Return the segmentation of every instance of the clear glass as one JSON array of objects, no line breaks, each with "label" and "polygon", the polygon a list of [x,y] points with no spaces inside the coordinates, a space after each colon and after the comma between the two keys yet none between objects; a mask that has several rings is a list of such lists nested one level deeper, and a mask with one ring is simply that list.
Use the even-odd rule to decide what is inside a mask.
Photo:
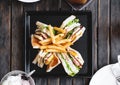
[{"label": "clear glass", "polygon": [[[9,77],[7,76],[12,76],[20,74],[24,74],[24,75],[28,76],[28,74],[22,71],[16,70],[14,71],[12,71],[6,74],[1,80],[0,85],[2,85],[3,81],[4,81]],[[30,75],[29,78],[30,85],[35,85],[35,83],[32,77]]]},{"label": "clear glass", "polygon": [[82,10],[90,4],[93,0],[86,0],[88,1],[84,4],[73,4],[68,1],[70,0],[65,0],[68,4],[68,5],[72,7],[73,10]]}]

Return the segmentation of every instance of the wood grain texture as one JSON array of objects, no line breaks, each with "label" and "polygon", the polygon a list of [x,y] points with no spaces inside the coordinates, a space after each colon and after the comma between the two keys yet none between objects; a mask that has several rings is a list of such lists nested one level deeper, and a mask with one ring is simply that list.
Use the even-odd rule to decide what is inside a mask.
[{"label": "wood grain texture", "polygon": [[[36,7],[37,3],[31,3],[27,4],[29,3],[24,3],[23,6],[23,15],[24,13],[24,12],[29,11],[36,11]],[[39,2],[38,1],[38,3],[39,3]]]},{"label": "wood grain texture", "polygon": [[47,2],[50,4],[45,6],[49,8],[48,12],[49,11],[58,11],[59,9],[59,0],[51,0],[53,1],[48,0]]},{"label": "wood grain texture", "polygon": [[84,85],[89,85],[91,78],[86,78],[84,79],[85,83]]},{"label": "wood grain texture", "polygon": [[67,4],[68,3],[64,0],[61,0],[61,10],[64,11],[68,11],[69,9],[69,11],[73,9]]},{"label": "wood grain texture", "polygon": [[13,0],[12,3],[12,59],[11,66],[12,64],[11,69],[13,70],[20,69],[18,70],[23,70],[24,64],[24,63],[23,59],[24,61],[23,50],[24,42],[23,44],[24,38],[24,20],[23,13],[24,15],[23,10],[23,3],[16,1],[18,0]]},{"label": "wood grain texture", "polygon": [[[93,28],[92,33],[92,49],[93,63],[93,73],[95,73],[98,69],[98,0],[93,0],[86,8],[86,10],[90,10],[92,13],[92,30]],[[91,78],[86,78],[84,79],[85,85],[89,85],[89,82]]]},{"label": "wood grain texture", "polygon": [[74,80],[73,85],[85,85],[85,78],[79,77],[81,78],[74,78]]},{"label": "wood grain texture", "polygon": [[110,21],[109,23],[110,14],[109,16],[110,7],[109,9],[110,5],[109,0],[99,0],[98,5],[99,6],[98,9],[99,7],[98,12],[98,24],[99,22],[98,27],[98,42],[99,40],[98,45],[98,50],[99,48],[98,53],[98,61],[99,59],[98,64],[98,68],[100,68],[105,65],[109,64],[109,56],[110,58],[109,53],[110,53],[109,48],[110,44],[109,43],[109,29]]},{"label": "wood grain texture", "polygon": [[73,79],[71,78],[64,77],[60,78],[60,85],[73,85]]},{"label": "wood grain texture", "polygon": [[46,0],[41,0],[38,4],[37,2],[36,9],[38,11],[45,11],[47,9],[46,4]]},{"label": "wood grain texture", "polygon": [[57,11],[59,8],[59,4],[58,6],[59,2],[58,0],[42,0],[38,3],[37,4],[36,9],[39,11]]},{"label": "wood grain texture", "polygon": [[36,85],[48,85],[47,78],[34,78]]},{"label": "wood grain texture", "polygon": [[120,53],[120,16],[119,18],[120,12],[120,0],[111,0],[111,28],[110,32],[111,36],[111,59],[110,63],[116,63],[117,61],[117,55],[119,55]]},{"label": "wood grain texture", "polygon": [[48,84],[46,85],[59,85],[59,77],[49,77],[48,80]]},{"label": "wood grain texture", "polygon": [[86,10],[90,10],[92,13],[92,30],[93,28],[92,32],[92,36],[93,40],[92,39],[93,43],[92,41],[93,50],[92,54],[93,58],[93,67],[95,73],[97,70],[98,56],[97,55],[98,49],[97,51],[98,43],[98,37],[97,39],[98,35],[97,37],[98,31],[98,17],[97,19],[98,13],[98,4],[97,6],[98,0],[93,0],[95,1],[92,1],[90,5],[89,4],[87,8],[86,6]]},{"label": "wood grain texture", "polygon": [[8,72],[10,71],[10,40],[11,34],[10,36],[11,33],[11,29],[10,31],[11,25],[11,21],[10,23],[11,18],[10,17],[11,13],[10,4],[8,0],[0,0],[0,79]]}]

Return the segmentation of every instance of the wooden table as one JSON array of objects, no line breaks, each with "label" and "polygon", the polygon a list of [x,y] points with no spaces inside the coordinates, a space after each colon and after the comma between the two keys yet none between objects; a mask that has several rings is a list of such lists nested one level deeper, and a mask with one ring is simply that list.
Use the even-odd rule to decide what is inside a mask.
[{"label": "wooden table", "polygon": [[[63,0],[41,0],[40,2],[35,3],[31,4],[27,4],[19,2],[16,0],[0,0],[0,80],[3,76],[3,75],[12,70],[17,70],[15,69],[24,70],[24,65],[23,58],[24,60],[23,51],[23,41],[24,35],[23,37],[24,31],[24,12],[27,11],[48,11],[53,10],[55,11],[60,10],[60,7],[59,2],[61,1],[61,6],[61,10],[66,10],[64,11],[70,10],[72,11],[71,7]],[[93,0],[93,2],[87,7],[83,10],[91,10],[92,12],[92,27],[94,32],[93,37],[93,38],[95,42],[93,42],[93,48],[94,46],[93,54],[94,62],[93,60],[94,66],[94,72],[95,72],[102,67],[108,64],[117,62],[117,55],[120,54],[120,7],[120,0]],[[81,77],[77,78],[66,78],[52,77],[50,78],[34,78],[36,83],[36,85],[88,85],[90,80],[90,78],[85,78]]]}]

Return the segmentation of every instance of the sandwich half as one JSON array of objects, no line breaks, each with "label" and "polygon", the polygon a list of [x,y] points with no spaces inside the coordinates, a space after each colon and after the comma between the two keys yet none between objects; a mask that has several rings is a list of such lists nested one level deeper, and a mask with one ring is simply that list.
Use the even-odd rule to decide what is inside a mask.
[{"label": "sandwich half", "polygon": [[57,53],[57,55],[61,61],[63,67],[66,73],[70,76],[74,76],[79,72],[79,68],[76,67],[67,53]]},{"label": "sandwich half", "polygon": [[74,49],[70,47],[67,48],[68,54],[72,60],[72,61],[76,67],[77,66],[78,68],[82,68],[82,67],[84,63],[84,61],[80,53]]},{"label": "sandwich half", "polygon": [[72,44],[73,43],[79,39],[79,38],[83,36],[84,33],[86,28],[82,26],[79,22],[79,19],[76,18],[76,16],[72,15],[71,16],[64,20],[61,26],[60,25],[61,28],[66,30],[66,37],[67,39],[71,39],[72,40]]}]

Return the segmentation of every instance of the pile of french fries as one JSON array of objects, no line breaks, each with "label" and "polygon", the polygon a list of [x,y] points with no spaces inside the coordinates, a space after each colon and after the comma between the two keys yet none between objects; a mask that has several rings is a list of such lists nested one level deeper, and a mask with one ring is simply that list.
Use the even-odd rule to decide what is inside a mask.
[{"label": "pile of french fries", "polygon": [[[66,30],[64,29],[62,29],[58,27],[53,27],[50,25],[48,25],[48,28],[50,33],[50,37],[45,39],[41,41],[39,38],[41,37],[38,32],[39,31],[34,32],[36,33],[32,35],[32,40],[31,38],[32,42],[35,42],[35,38],[37,42],[36,43],[38,44],[38,48],[47,52],[63,52],[61,53],[66,52],[67,52],[66,48],[67,48],[73,44],[71,39],[67,39],[65,38],[66,36]],[[55,35],[52,30],[58,31],[56,32],[59,33]],[[35,29],[38,30],[39,30],[39,28]]]}]

